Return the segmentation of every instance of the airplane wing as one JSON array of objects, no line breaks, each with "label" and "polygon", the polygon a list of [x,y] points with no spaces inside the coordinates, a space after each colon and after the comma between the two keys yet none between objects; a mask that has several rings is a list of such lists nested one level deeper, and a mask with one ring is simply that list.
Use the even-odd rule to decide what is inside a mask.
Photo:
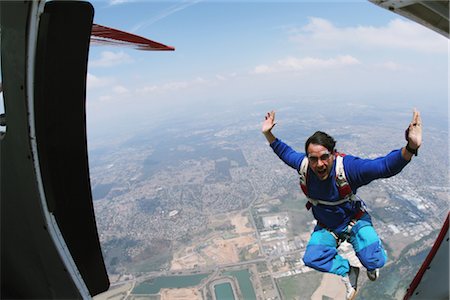
[{"label": "airplane wing", "polygon": [[433,246],[427,256],[418,272],[412,281],[404,297],[404,300],[413,299],[449,299],[449,217],[449,213],[437,238]]},{"label": "airplane wing", "polygon": [[101,44],[116,45],[129,46],[133,47],[139,50],[162,51],[173,51],[174,47],[164,45],[160,43],[129,33],[97,24],[92,24],[91,42],[92,45]]},{"label": "airplane wing", "polygon": [[405,0],[401,1],[397,0],[368,0],[371,2],[381,7],[389,10],[400,15],[425,26],[439,33],[448,38],[449,36],[449,0]]}]

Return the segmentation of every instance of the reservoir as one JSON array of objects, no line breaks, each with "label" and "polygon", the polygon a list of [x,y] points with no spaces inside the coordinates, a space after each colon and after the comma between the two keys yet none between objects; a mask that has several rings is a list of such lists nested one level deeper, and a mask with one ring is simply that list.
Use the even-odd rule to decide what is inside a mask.
[{"label": "reservoir", "polygon": [[199,284],[205,278],[210,274],[195,274],[197,275],[179,276],[170,276],[158,277],[151,280],[145,281],[141,283],[134,288],[132,292],[134,294],[155,294],[159,293],[160,289],[165,288],[185,288],[195,286]]},{"label": "reservoir", "polygon": [[[245,270],[234,271],[230,271],[223,274],[225,275],[234,276],[237,280],[244,300],[256,300],[256,296],[252,283],[250,279],[250,275],[251,275],[248,269],[243,269]],[[223,298],[219,298],[217,299],[221,299]]]},{"label": "reservoir", "polygon": [[229,282],[225,282],[227,283],[218,284],[214,286],[214,290],[215,294],[217,300],[235,300],[231,284]]}]

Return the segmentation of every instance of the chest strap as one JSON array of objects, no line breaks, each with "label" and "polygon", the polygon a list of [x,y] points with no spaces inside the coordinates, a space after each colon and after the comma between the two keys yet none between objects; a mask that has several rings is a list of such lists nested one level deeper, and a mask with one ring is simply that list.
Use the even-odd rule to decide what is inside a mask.
[{"label": "chest strap", "polygon": [[328,201],[310,198],[309,196],[307,184],[308,165],[309,159],[305,156],[302,161],[300,167],[298,171],[300,178],[300,186],[308,201],[306,204],[307,211],[313,206],[317,206],[319,204],[333,206],[339,205],[346,202],[353,201],[357,200],[353,193],[349,184],[346,178],[343,161],[343,157],[346,154],[341,154],[337,153],[335,157],[336,161],[335,168],[336,178],[336,185],[339,192],[340,200],[336,201]]},{"label": "chest strap", "polygon": [[357,199],[355,195],[353,194],[345,198],[341,199],[337,201],[327,201],[316,199],[314,199],[307,197],[309,202],[311,202],[312,205],[316,206],[319,204],[332,206],[336,206],[346,202],[352,201],[356,201]]}]

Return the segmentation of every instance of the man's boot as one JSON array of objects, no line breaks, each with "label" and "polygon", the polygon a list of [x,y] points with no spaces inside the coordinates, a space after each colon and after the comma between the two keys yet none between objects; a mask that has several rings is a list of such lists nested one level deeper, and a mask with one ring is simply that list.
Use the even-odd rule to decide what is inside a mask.
[{"label": "man's boot", "polygon": [[375,269],[370,271],[368,269],[367,271],[367,275],[370,280],[373,281],[377,280],[377,279],[379,276],[379,269]]},{"label": "man's boot", "polygon": [[350,266],[350,270],[348,274],[343,277],[342,278],[342,282],[343,281],[346,287],[346,299],[349,300],[353,300],[355,297],[357,293],[357,283],[360,271],[358,267]]}]

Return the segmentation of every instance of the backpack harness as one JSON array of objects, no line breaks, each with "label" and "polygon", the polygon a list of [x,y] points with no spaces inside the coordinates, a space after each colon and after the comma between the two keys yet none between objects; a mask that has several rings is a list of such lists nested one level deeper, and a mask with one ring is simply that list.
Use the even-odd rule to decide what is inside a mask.
[{"label": "backpack harness", "polygon": [[340,199],[334,202],[310,198],[308,194],[307,182],[308,172],[308,165],[309,161],[307,156],[304,157],[298,171],[300,178],[300,185],[301,189],[307,198],[306,209],[310,210],[312,206],[317,206],[318,204],[334,206],[351,201],[358,201],[358,211],[349,223],[346,230],[339,234],[337,234],[332,230],[328,228],[320,222],[317,224],[329,231],[335,238],[337,242],[337,247],[349,237],[352,228],[356,223],[365,213],[365,209],[362,207],[360,199],[354,194],[347,180],[345,173],[343,161],[345,154],[337,153],[335,155],[336,163],[336,183],[339,193]]}]

